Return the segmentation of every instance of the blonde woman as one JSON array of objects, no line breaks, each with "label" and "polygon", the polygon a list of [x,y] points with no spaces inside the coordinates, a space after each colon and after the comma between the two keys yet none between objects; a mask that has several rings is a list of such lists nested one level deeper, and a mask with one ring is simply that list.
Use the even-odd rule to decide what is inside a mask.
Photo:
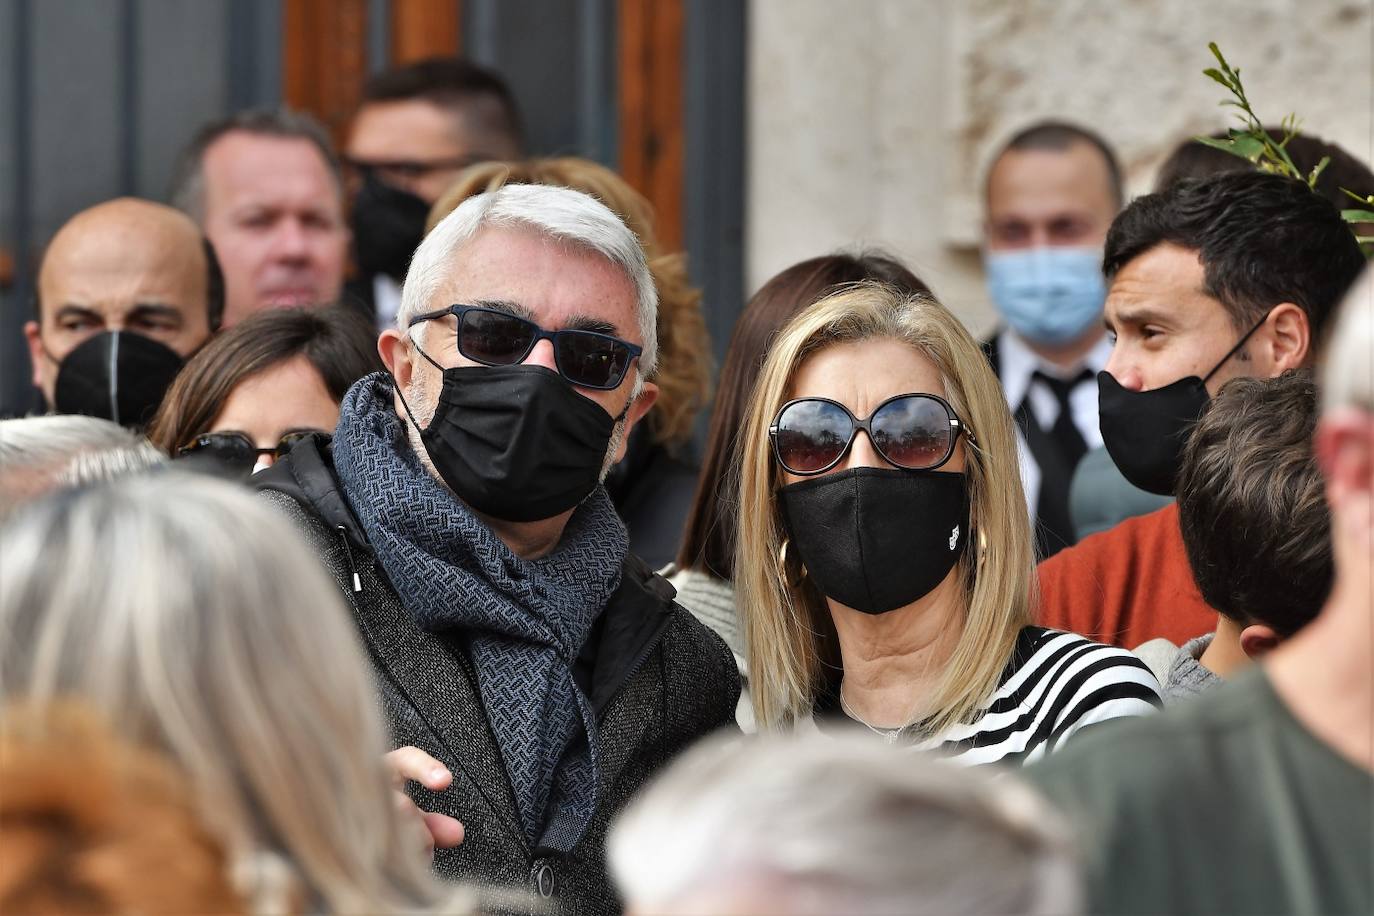
[{"label": "blonde woman", "polygon": [[[398,807],[382,757],[389,748],[370,671],[337,590],[285,519],[242,489],[213,480],[163,473],[57,494],[15,516],[4,529],[0,563],[0,699],[7,710],[24,709],[29,733],[34,709],[53,709],[54,730],[75,702],[111,728],[113,739],[166,759],[187,785],[202,830],[223,854],[226,880],[249,912],[389,912],[399,910],[466,911],[467,903],[432,879],[418,817]],[[10,714],[0,724],[5,738],[18,736],[19,721]],[[54,779],[46,794],[89,790]],[[115,800],[127,805],[137,795],[118,791]],[[181,874],[167,861],[168,881]],[[221,908],[205,899],[201,911]]]},{"label": "blonde woman", "polygon": [[887,740],[943,754],[963,764],[1022,764],[1051,752],[1084,726],[1115,717],[1147,713],[1160,704],[1157,684],[1144,665],[1126,652],[1030,625],[1033,584],[1032,538],[1018,471],[1011,418],[986,358],[958,320],[937,301],[866,283],[833,295],[800,312],[782,331],[765,360],[742,430],[740,496],[735,581],[745,628],[754,709],[761,731],[855,723]]},{"label": "blonde woman", "polygon": [[469,197],[511,184],[532,184],[571,188],[591,195],[611,209],[640,240],[659,298],[657,318],[658,358],[654,379],[659,394],[643,425],[632,432],[625,457],[612,471],[605,484],[630,533],[632,550],[657,570],[675,559],[699,475],[690,449],[696,418],[711,396],[711,346],[701,306],[702,292],[690,283],[685,253],[664,251],[654,230],[654,212],[649,202],[613,171],[593,161],[576,157],[558,157],[509,162],[484,161],[464,169],[430,210],[428,230]]}]

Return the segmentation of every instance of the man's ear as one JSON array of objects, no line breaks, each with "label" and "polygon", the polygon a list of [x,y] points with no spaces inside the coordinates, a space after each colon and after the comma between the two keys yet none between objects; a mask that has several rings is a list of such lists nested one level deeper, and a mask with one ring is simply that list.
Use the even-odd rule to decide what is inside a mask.
[{"label": "man's ear", "polygon": [[628,445],[630,433],[634,427],[649,411],[657,399],[659,392],[657,385],[651,382],[645,382],[634,402],[630,404],[625,419],[625,434],[621,439],[613,463],[617,463],[624,458]]},{"label": "man's ear", "polygon": [[1350,406],[1327,410],[1319,421],[1314,439],[1314,452],[1326,482],[1326,498],[1332,513],[1332,535],[1334,543],[1345,541],[1364,549],[1374,542],[1374,416],[1358,407]]},{"label": "man's ear", "polygon": [[1273,628],[1262,624],[1251,624],[1242,630],[1240,636],[1240,645],[1247,657],[1253,661],[1257,661],[1273,649],[1280,643],[1281,639]]},{"label": "man's ear", "polygon": [[1270,311],[1266,321],[1268,332],[1264,339],[1265,355],[1270,363],[1272,375],[1276,377],[1286,371],[1308,365],[1312,356],[1310,323],[1307,314],[1298,306],[1292,303],[1282,303]]},{"label": "man's ear", "polygon": [[379,335],[377,345],[379,355],[387,371],[392,375],[395,385],[394,406],[398,414],[403,414],[405,408],[401,400],[402,392],[410,387],[414,369],[414,346],[409,337],[397,329],[389,327]]},{"label": "man's ear", "polygon": [[31,320],[24,324],[24,331],[31,361],[32,383],[35,388],[43,389],[43,377],[46,368],[44,362],[45,357],[39,324],[35,321]]},{"label": "man's ear", "polygon": [[396,381],[397,385],[404,387],[410,384],[413,369],[412,358],[412,346],[410,340],[397,329],[389,328],[380,333],[377,343],[378,352],[384,366]]}]

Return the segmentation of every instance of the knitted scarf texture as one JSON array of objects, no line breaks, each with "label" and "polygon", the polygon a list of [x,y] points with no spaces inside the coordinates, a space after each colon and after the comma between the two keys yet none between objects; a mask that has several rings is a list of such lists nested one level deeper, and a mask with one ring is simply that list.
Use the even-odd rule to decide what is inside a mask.
[{"label": "knitted scarf texture", "polygon": [[573,678],[573,666],[593,624],[617,588],[628,549],[628,536],[603,487],[598,487],[572,515],[557,549],[533,562],[519,558],[449,490],[422,468],[392,405],[393,381],[383,372],[363,378],[346,394],[333,446],[334,463],[348,499],[403,606],[421,628],[432,633],[460,636],[469,648],[485,710],[509,776],[528,843],[567,852],[578,843],[597,807],[598,743],[594,710]]}]

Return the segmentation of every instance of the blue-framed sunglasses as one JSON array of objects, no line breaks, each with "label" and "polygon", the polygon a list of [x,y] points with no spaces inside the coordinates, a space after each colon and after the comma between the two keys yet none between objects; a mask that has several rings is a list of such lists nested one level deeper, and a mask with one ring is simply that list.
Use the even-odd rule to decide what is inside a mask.
[{"label": "blue-framed sunglasses", "polygon": [[524,362],[540,339],[551,341],[558,371],[570,384],[593,389],[612,390],[620,385],[633,360],[642,355],[642,347],[603,333],[576,329],[549,331],[522,317],[484,306],[454,304],[447,308],[417,315],[409,321],[410,328],[421,322],[440,319],[450,314],[456,316],[457,351],[465,358],[484,365],[513,365]]}]

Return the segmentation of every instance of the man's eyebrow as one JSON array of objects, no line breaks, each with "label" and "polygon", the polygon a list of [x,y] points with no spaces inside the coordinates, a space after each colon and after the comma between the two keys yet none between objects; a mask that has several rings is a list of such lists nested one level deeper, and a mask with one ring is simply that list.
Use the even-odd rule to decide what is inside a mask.
[{"label": "man's eyebrow", "polygon": [[[1157,310],[1147,307],[1135,308],[1137,309],[1121,308],[1116,309],[1116,319],[1120,324],[1141,325],[1154,323],[1165,324],[1173,324],[1173,318]],[[1110,330],[1113,326],[1108,321],[1107,325]]]},{"label": "man's eyebrow", "polygon": [[65,317],[86,318],[90,318],[103,321],[103,315],[99,312],[93,309],[73,304],[64,304],[54,313],[54,320],[58,320]]},{"label": "man's eyebrow", "polygon": [[470,303],[471,305],[507,313],[530,321],[534,321],[532,311],[521,304],[510,300],[493,300],[479,299]]},{"label": "man's eyebrow", "polygon": [[613,336],[617,336],[617,330],[614,325],[601,319],[579,314],[573,314],[563,324],[563,329],[589,331]]},{"label": "man's eyebrow", "polygon": [[[575,313],[562,323],[562,329],[590,331],[615,336],[618,332],[614,325],[602,319]],[[471,305],[492,309],[514,315],[539,325],[531,309],[519,303],[507,300],[476,300]]]},{"label": "man's eyebrow", "polygon": [[135,318],[161,318],[181,322],[183,318],[182,311],[172,306],[161,303],[140,303],[130,310],[125,321]]}]

